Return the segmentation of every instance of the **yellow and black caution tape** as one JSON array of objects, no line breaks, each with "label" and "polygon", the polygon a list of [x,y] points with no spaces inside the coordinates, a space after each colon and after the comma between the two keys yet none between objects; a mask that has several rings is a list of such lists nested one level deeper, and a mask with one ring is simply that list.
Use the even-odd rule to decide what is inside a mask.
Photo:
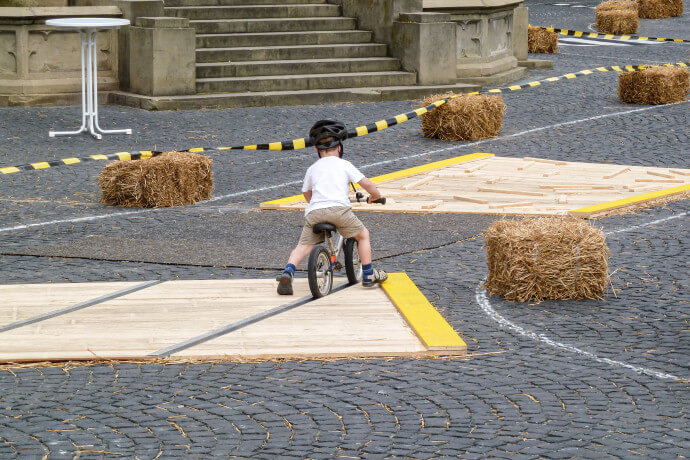
[{"label": "yellow and black caution tape", "polygon": [[661,66],[670,67],[690,67],[690,62],[679,62],[672,64],[669,63],[660,65],[637,65],[615,66],[599,67],[592,69],[588,69],[553,77],[549,77],[544,79],[527,83],[520,85],[514,85],[475,92],[469,94],[501,93],[515,91],[526,88],[540,86],[545,83],[554,82],[566,79],[573,79],[582,76],[593,74],[597,72],[608,72],[612,71],[619,72],[623,72],[641,70],[652,67],[657,67]]},{"label": "yellow and black caution tape", "polygon": [[[0,167],[0,174],[10,174],[25,171],[34,170],[97,160],[132,160],[149,158],[167,153],[163,151],[147,150],[148,151],[125,152],[119,152],[111,154],[99,154],[76,158],[70,158],[6,167]],[[567,80],[600,72],[621,72],[647,69],[655,65],[627,65],[625,66],[611,66],[588,69],[518,85],[514,85],[468,93],[469,95],[502,93],[515,91],[561,80]],[[459,97],[462,95],[453,95],[434,102],[424,107],[369,124],[360,126],[348,131],[348,138],[359,137],[386,129],[423,115],[439,107],[451,99]],[[195,153],[214,151],[239,150],[259,150],[266,151],[297,150],[312,146],[307,137],[285,141],[263,144],[223,147],[199,147],[176,151]],[[690,67],[690,62],[678,62],[674,64],[667,63],[660,66],[674,67]]]},{"label": "yellow and black caution tape", "polygon": [[641,41],[674,42],[686,43],[690,41],[687,39],[677,39],[657,37],[650,37],[634,35],[620,35],[608,34],[593,32],[579,31],[566,29],[535,26],[542,29],[568,36],[573,36],[579,38],[592,38],[613,39],[618,40]]},{"label": "yellow and black caution tape", "polygon": [[4,167],[0,167],[0,173],[5,174],[10,174],[25,171],[29,171],[49,168],[58,166],[75,164],[92,161],[105,160],[130,160],[145,159],[162,154],[165,152],[149,151],[137,151],[133,152],[119,152],[108,154],[97,154],[81,157],[74,157],[48,161],[32,163],[14,166]]}]

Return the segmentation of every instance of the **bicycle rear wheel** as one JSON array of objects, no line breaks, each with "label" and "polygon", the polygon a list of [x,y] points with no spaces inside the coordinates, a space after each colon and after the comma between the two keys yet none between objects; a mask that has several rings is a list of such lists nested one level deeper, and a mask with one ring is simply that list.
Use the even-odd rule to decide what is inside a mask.
[{"label": "bicycle rear wheel", "polygon": [[329,270],[330,266],[330,258],[327,249],[320,245],[315,247],[311,252],[308,261],[308,278],[310,290],[314,298],[319,298],[329,294],[332,287],[332,271]]}]

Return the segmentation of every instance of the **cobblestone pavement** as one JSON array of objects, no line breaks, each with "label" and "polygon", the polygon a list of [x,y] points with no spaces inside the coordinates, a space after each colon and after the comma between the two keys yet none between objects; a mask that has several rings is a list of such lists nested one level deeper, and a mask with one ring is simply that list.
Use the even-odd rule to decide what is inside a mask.
[{"label": "cobblestone pavement", "polygon": [[[124,364],[0,370],[0,457],[97,458],[115,456],[154,458],[226,456],[261,458],[389,457],[536,458],[684,458],[690,453],[688,421],[690,265],[689,200],[596,221],[608,234],[614,290],[602,301],[551,302],[518,304],[487,296],[480,286],[487,267],[480,234],[492,217],[362,215],[373,233],[379,267],[407,272],[468,344],[468,359],[395,359],[151,365]],[[314,152],[213,152],[216,187],[214,201],[181,208],[142,211],[116,209],[99,204],[95,179],[104,164],[97,162],[0,177],[0,276],[3,284],[124,280],[253,278],[272,277],[301,225],[296,213],[255,212],[259,202],[295,193]],[[482,142],[452,144],[421,138],[418,120],[346,143],[346,156],[371,176],[480,150],[503,155],[688,168],[688,103],[654,107],[625,105],[616,100],[616,74],[598,74],[504,95],[508,108],[500,137]],[[88,154],[150,148],[166,149],[273,141],[302,137],[315,118],[334,117],[355,125],[409,110],[415,101],[383,103],[151,113],[122,107],[102,107],[104,126],[133,127],[133,137],[109,136],[99,142],[87,137],[48,139],[47,129],[67,127],[78,119],[78,108],[0,108],[0,163],[9,165]],[[553,70],[531,70],[529,80],[603,65],[671,62],[690,59],[688,45],[665,44],[645,46],[561,47]],[[593,10],[554,5],[542,0],[528,2],[531,24],[585,30],[593,21]],[[688,13],[679,19],[641,20],[641,34],[688,39]],[[596,6],[595,0],[582,0],[571,4]]]}]

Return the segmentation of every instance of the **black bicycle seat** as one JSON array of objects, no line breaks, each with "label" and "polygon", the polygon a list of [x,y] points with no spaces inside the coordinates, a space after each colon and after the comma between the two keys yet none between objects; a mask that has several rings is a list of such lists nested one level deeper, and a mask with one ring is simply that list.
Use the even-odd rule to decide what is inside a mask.
[{"label": "black bicycle seat", "polygon": [[316,234],[320,234],[324,232],[333,232],[337,230],[335,225],[332,224],[327,222],[322,222],[313,226],[313,232]]}]

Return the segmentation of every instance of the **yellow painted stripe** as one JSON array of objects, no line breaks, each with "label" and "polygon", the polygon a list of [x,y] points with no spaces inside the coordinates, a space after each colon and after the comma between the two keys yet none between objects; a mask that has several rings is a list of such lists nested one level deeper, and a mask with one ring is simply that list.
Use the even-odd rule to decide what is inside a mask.
[{"label": "yellow painted stripe", "polygon": [[622,35],[621,34],[620,39],[624,40],[628,40],[632,37],[629,35]]},{"label": "yellow painted stripe", "polygon": [[226,150],[230,150],[233,148],[231,147],[217,147],[216,150],[222,151]]},{"label": "yellow painted stripe", "polygon": [[360,127],[356,127],[356,130],[357,136],[363,136],[367,134],[368,134],[368,129],[365,127],[367,126],[358,126]]},{"label": "yellow painted stripe", "polygon": [[274,143],[269,143],[269,150],[282,150],[282,143],[280,142],[272,142]]},{"label": "yellow painted stripe", "polygon": [[[682,42],[685,40],[681,39],[673,39],[674,42]],[[663,40],[666,41],[666,39]]]},{"label": "yellow painted stripe", "polygon": [[371,178],[372,182],[379,183],[386,181],[405,177],[440,168],[454,165],[469,161],[475,160],[481,158],[493,156],[493,153],[488,153],[478,152],[476,153],[470,154],[430,163],[382,175]]},{"label": "yellow painted stripe", "polygon": [[403,114],[395,116],[395,118],[398,123],[402,123],[408,121],[408,119],[407,115]]},{"label": "yellow painted stripe", "polygon": [[595,69],[599,71],[602,72],[607,72],[610,70],[606,67],[599,67]]},{"label": "yellow painted stripe", "polygon": [[296,149],[301,149],[306,147],[306,143],[304,138],[300,139],[296,139],[292,141],[293,143],[293,148]]},{"label": "yellow painted stripe", "polygon": [[257,145],[247,145],[242,148],[245,150],[257,150]]},{"label": "yellow painted stripe", "polygon": [[35,169],[41,169],[50,168],[50,164],[47,162],[39,162],[35,163],[31,163],[31,166]]},{"label": "yellow painted stripe", "polygon": [[690,183],[658,191],[650,192],[630,197],[594,205],[581,208],[569,211],[570,213],[589,214],[625,206],[665,196],[681,193],[686,191],[690,191]]},{"label": "yellow painted stripe", "polygon": [[649,37],[640,36],[639,38],[638,36],[638,40],[643,41],[645,41],[649,39]]},{"label": "yellow painted stripe", "polygon": [[265,205],[276,205],[287,204],[299,201],[304,200],[304,195],[300,194],[278,199],[265,202],[261,203],[260,207],[263,207]]},{"label": "yellow painted stripe", "polygon": [[503,91],[500,89],[491,89],[487,92],[492,93],[500,93]]},{"label": "yellow painted stripe", "polygon": [[420,116],[428,112],[429,111],[425,108],[420,108],[413,111]]},{"label": "yellow painted stripe", "polygon": [[572,73],[568,74],[566,74],[563,76],[567,79],[571,79],[576,78],[576,75]]},{"label": "yellow painted stripe", "polygon": [[387,122],[385,120],[381,120],[374,123],[379,131],[382,130],[386,129],[388,126]]},{"label": "yellow painted stripe", "polygon": [[606,34],[605,33],[604,38],[609,39],[613,38],[614,37],[616,36],[613,34]]},{"label": "yellow painted stripe", "polygon": [[82,161],[78,158],[77,158],[71,157],[73,158],[67,158],[60,160],[65,164],[67,165],[79,163]]},{"label": "yellow painted stripe", "polygon": [[620,72],[624,71],[618,66],[612,66],[611,68],[615,71]]},{"label": "yellow painted stripe", "polygon": [[539,86],[542,84],[538,81],[533,81],[535,82],[531,82],[530,81],[529,86],[534,87]]},{"label": "yellow painted stripe", "polygon": [[97,154],[93,155],[90,155],[89,157],[95,160],[106,160],[110,159],[105,155],[101,154]]},{"label": "yellow painted stripe", "polygon": [[582,37],[583,33],[582,31],[578,31],[574,33],[574,36],[577,37]]},{"label": "yellow painted stripe", "polygon": [[126,152],[117,152],[116,154],[122,162],[123,161],[129,161],[131,160],[131,156],[130,153]]},{"label": "yellow painted stripe", "polygon": [[480,93],[479,91],[475,91],[475,92],[466,93],[469,95],[479,95]]},{"label": "yellow painted stripe", "polygon": [[439,100],[433,103],[436,107],[442,106],[441,105],[445,104],[446,101],[444,100]]},{"label": "yellow painted stripe", "polygon": [[598,36],[600,34],[596,33],[592,32],[593,33],[589,33],[588,37],[594,38]]},{"label": "yellow painted stripe", "polygon": [[681,63],[676,64],[680,67],[687,67],[687,64],[681,62]]},{"label": "yellow painted stripe", "polygon": [[589,70],[584,70],[580,72],[584,75],[588,75],[593,73],[593,71]]},{"label": "yellow painted stripe", "polygon": [[[386,181],[405,177],[440,168],[454,165],[482,158],[494,156],[493,153],[479,152],[439,161],[426,164],[374,177],[370,178],[373,183],[380,183]],[[260,203],[262,207],[266,205],[276,205],[293,203],[304,199],[304,196],[301,194]]]},{"label": "yellow painted stripe", "polygon": [[204,148],[192,148],[190,149],[186,150],[191,153],[204,152]]},{"label": "yellow painted stripe", "polygon": [[150,151],[140,151],[140,158],[143,159],[147,159],[152,157],[153,155],[154,154]]},{"label": "yellow painted stripe", "polygon": [[4,174],[9,174],[19,172],[21,170],[13,166],[11,167],[6,167],[0,168],[0,172]]},{"label": "yellow painted stripe", "polygon": [[405,273],[390,273],[387,280],[381,286],[423,343],[428,349],[466,349],[466,344],[433,306]]},{"label": "yellow painted stripe", "polygon": [[631,65],[627,65],[626,67],[625,65],[625,69],[629,71],[631,71],[635,70],[635,67]]},{"label": "yellow painted stripe", "polygon": [[552,82],[560,80],[560,77],[550,77],[545,80]]}]

